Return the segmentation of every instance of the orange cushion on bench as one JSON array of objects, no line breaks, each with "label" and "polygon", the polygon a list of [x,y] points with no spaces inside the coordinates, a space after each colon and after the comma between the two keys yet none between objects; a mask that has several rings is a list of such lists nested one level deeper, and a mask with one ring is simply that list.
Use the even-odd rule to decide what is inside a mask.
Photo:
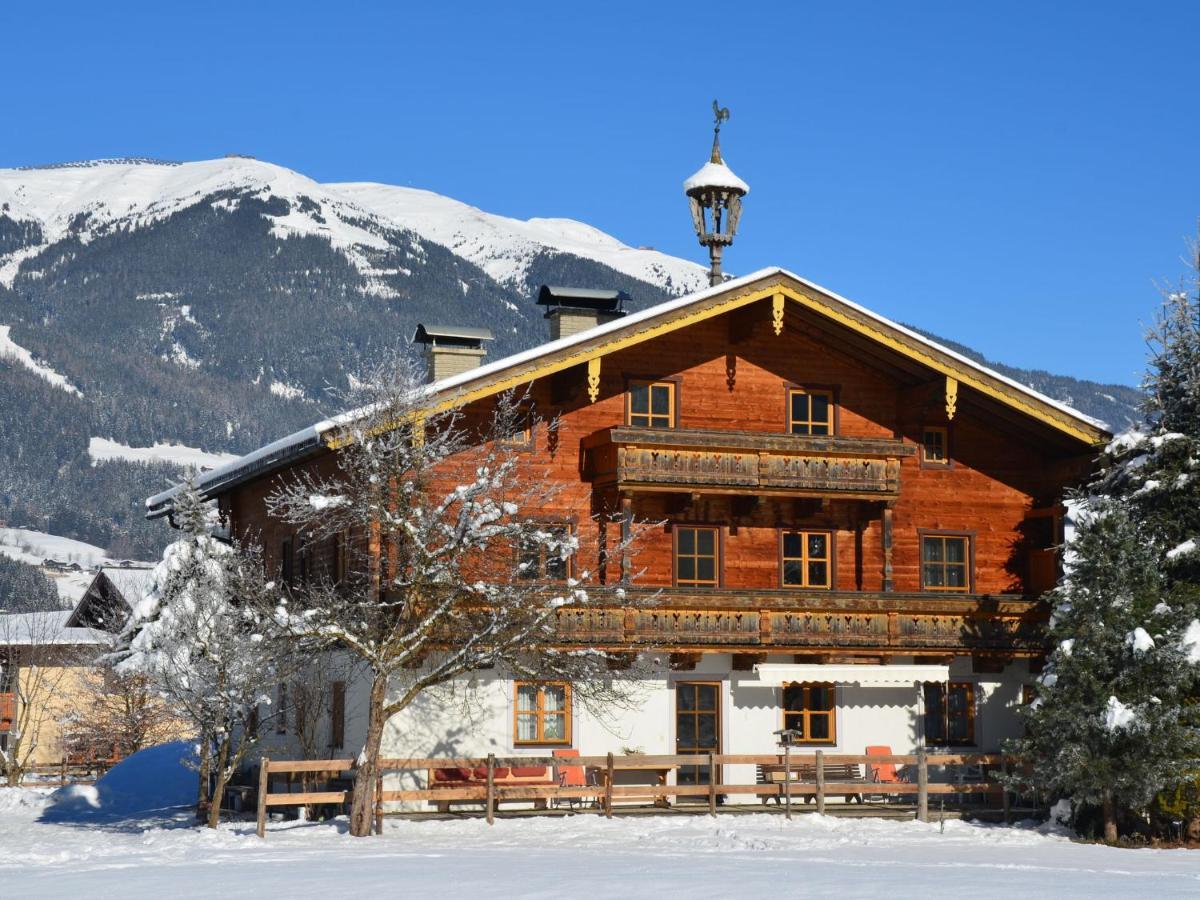
[{"label": "orange cushion on bench", "polygon": [[[495,767],[493,771],[493,779],[500,779],[508,777],[510,770],[506,767]],[[486,781],[487,775],[487,771],[486,767],[478,767],[473,770],[473,776],[475,780]]]},{"label": "orange cushion on bench", "polygon": [[546,774],[546,766],[517,766],[512,768],[512,774],[516,777],[544,777]]},{"label": "orange cushion on bench", "polygon": [[439,768],[434,770],[434,780],[443,782],[460,781],[470,781],[472,773],[470,769],[462,768]]}]

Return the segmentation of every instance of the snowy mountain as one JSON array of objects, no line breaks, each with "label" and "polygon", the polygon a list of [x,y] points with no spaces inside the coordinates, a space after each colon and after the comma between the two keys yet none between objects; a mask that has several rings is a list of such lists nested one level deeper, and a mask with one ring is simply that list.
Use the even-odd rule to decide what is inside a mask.
[{"label": "snowy mountain", "polygon": [[[540,283],[623,289],[636,310],[705,285],[706,270],[700,264],[629,246],[582,222],[547,217],[524,221],[498,216],[431,192],[377,184],[322,184],[281,166],[242,157],[178,164],[147,160],[106,160],[49,167],[0,170],[0,449],[0,526],[26,527],[87,541],[118,557],[152,558],[168,534],[160,523],[144,522],[140,500],[179,476],[183,462],[204,465],[257,447],[321,417],[331,388],[343,387],[363,360],[406,341],[420,321],[487,327],[494,333],[491,359],[543,342],[546,324],[531,299]],[[1031,372],[1085,411],[1112,419],[1130,407],[1129,388],[1092,385]]]},{"label": "snowy mountain", "polygon": [[705,286],[705,267],[652,250],[631,248],[596,228],[570,219],[537,218],[525,221],[495,215],[427,191],[371,183],[320,184],[289,169],[246,157],[231,157],[185,164],[143,160],[103,160],[49,167],[0,170],[0,212],[19,225],[32,226],[37,238],[5,252],[0,244],[0,282],[10,286],[23,262],[72,234],[84,240],[121,229],[141,228],[163,221],[187,207],[203,204],[232,211],[245,196],[284,202],[265,212],[277,237],[316,236],[345,252],[367,277],[390,274],[373,270],[368,250],[386,250],[396,231],[408,231],[448,248],[505,286],[524,291],[535,260],[545,254],[565,254],[591,260],[675,295]]}]

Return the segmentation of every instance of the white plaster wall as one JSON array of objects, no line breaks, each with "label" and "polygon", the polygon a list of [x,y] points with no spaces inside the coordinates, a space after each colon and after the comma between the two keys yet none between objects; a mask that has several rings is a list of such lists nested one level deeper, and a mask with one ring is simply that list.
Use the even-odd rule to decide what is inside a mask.
[{"label": "white plaster wall", "polygon": [[[671,671],[663,662],[643,664],[636,680],[624,678],[631,697],[627,706],[600,713],[587,709],[577,689],[573,697],[571,746],[584,755],[622,754],[628,749],[651,754],[675,752],[675,684],[686,681],[710,681],[720,683],[723,752],[737,754],[774,754],[778,750],[773,732],[782,727],[782,687],[762,687],[753,672],[731,672],[732,657],[727,654],[705,654],[693,671]],[[387,724],[382,751],[387,757],[548,755],[552,748],[514,746],[511,678],[490,670],[427,693]],[[841,684],[837,689],[836,744],[819,747],[829,753],[863,753],[868,745],[886,745],[897,753],[913,753],[922,741],[918,687],[869,687]],[[976,684],[976,745],[968,750],[999,751],[1004,740],[1020,734],[1019,706],[1022,684],[1033,680],[1026,663],[1017,661],[1000,674],[974,674],[969,657],[952,663],[951,679]],[[346,756],[355,756],[365,736],[367,681],[362,677],[347,688]],[[722,774],[728,783],[753,783],[754,766],[727,766]],[[416,786],[420,782],[392,777],[387,787]],[[755,798],[730,796],[729,802],[758,802]],[[788,656],[769,660],[785,662]]]}]

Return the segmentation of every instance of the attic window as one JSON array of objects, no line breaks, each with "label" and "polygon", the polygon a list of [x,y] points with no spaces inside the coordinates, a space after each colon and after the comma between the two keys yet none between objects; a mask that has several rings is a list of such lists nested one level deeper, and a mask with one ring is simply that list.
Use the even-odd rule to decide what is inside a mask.
[{"label": "attic window", "polygon": [[628,393],[628,422],[629,426],[665,429],[674,428],[676,420],[676,385],[672,382],[631,381]]},{"label": "attic window", "polygon": [[788,420],[790,433],[801,435],[834,435],[834,391],[826,389],[791,388],[788,392]]}]

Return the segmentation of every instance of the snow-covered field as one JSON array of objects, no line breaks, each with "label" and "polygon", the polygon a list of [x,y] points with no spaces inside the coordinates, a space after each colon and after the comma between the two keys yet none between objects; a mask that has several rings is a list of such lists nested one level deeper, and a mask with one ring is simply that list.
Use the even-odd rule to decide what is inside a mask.
[{"label": "snow-covered field", "polygon": [[134,447],[106,438],[92,437],[89,442],[88,453],[94,463],[116,459],[142,463],[163,462],[205,470],[214,468],[239,458],[237,454],[207,451],[178,444],[160,442],[148,447]]},{"label": "snow-covered field", "polygon": [[1175,897],[1200,896],[1200,852],[1115,849],[1077,843],[1029,828],[985,827],[950,821],[942,834],[936,824],[824,818],[806,813],[789,823],[780,815],[666,816],[605,819],[591,814],[562,819],[498,820],[494,828],[479,819],[446,821],[388,821],[383,837],[354,840],[344,834],[344,824],[274,824],[263,842],[254,836],[252,824],[238,823],[211,832],[164,819],[121,821],[99,824],[41,822],[47,799],[27,790],[0,789],[0,894],[11,897],[76,897],[119,898],[284,896],[541,897],[670,897],[685,893],[740,897],[813,896],[864,897]]}]

